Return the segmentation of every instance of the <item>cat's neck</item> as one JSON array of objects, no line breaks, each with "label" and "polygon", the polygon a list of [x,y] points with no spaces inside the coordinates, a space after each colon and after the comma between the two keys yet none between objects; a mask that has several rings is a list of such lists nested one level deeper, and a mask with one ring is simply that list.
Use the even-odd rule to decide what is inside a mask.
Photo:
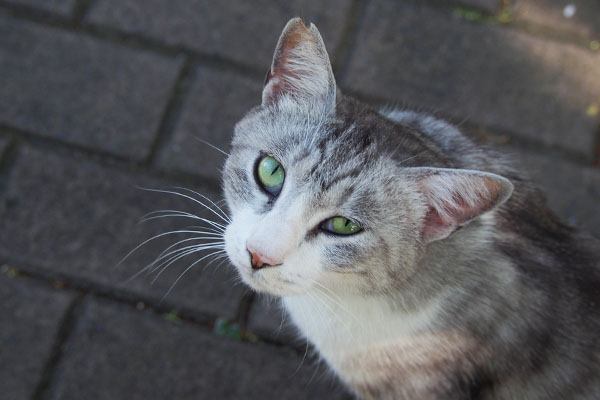
[{"label": "cat's neck", "polygon": [[341,295],[324,291],[317,291],[306,294],[284,297],[284,305],[295,323],[306,337],[314,344],[329,361],[335,364],[335,357],[345,354],[348,349],[357,349],[373,343],[382,342],[406,335],[410,335],[427,328],[435,318],[440,309],[439,299],[435,298],[415,311],[406,311],[403,305],[391,300],[386,296]]}]

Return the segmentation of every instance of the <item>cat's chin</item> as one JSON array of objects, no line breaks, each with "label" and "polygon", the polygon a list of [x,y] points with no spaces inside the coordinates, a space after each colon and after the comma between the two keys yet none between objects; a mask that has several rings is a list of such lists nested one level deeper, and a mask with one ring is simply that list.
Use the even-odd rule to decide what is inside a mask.
[{"label": "cat's chin", "polygon": [[242,268],[236,266],[243,281],[255,291],[277,296],[286,296],[302,294],[310,289],[300,282],[293,281],[285,277],[281,272],[274,269],[280,267],[275,267],[267,269],[258,270],[254,270],[242,267]]}]

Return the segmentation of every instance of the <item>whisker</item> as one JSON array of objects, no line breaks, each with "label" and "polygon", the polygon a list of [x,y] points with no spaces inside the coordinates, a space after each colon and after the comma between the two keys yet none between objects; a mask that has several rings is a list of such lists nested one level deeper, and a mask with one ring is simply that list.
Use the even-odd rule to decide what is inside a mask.
[{"label": "whisker", "polygon": [[[137,224],[141,224],[151,220],[163,218],[168,217],[179,217],[195,219],[200,220],[207,223],[216,228],[218,228],[220,233],[224,232],[224,227],[220,225],[216,227],[216,223],[213,221],[207,220],[197,216],[182,212],[177,213],[167,214],[152,216],[153,217],[148,216],[140,220]],[[208,227],[204,227],[202,228],[208,229]]]},{"label": "whisker", "polygon": [[167,235],[188,233],[189,234],[195,234],[200,233],[204,234],[204,232],[193,230],[177,230],[173,231],[170,231],[159,234],[152,237],[144,241],[137,246],[132,250],[124,257],[117,264],[118,267],[120,265],[135,252],[142,247],[148,243],[159,238]]},{"label": "whisker", "polygon": [[227,255],[225,250],[221,250],[221,251],[211,253],[214,255],[218,255],[213,259],[211,260],[204,266],[203,270],[205,269],[215,262],[222,259],[226,259],[220,263],[216,265],[215,270],[219,268],[220,265],[227,259]]},{"label": "whisker", "polygon": [[[211,208],[199,200],[185,194],[176,191],[157,189],[138,187],[139,189],[152,192],[170,194],[176,195],[190,200],[202,206],[207,209],[220,218],[223,219],[223,217]],[[212,222],[219,225],[224,228],[225,226],[221,224],[211,221]],[[206,223],[209,220],[205,220]],[[203,218],[197,217],[201,219]]]},{"label": "whisker", "polygon": [[[160,260],[163,256],[167,252],[174,247],[175,247],[180,244],[183,243],[190,241],[203,240],[213,240],[216,238],[212,237],[191,237],[193,238],[189,238],[181,240],[171,245],[161,252],[157,258],[156,261]],[[224,241],[221,242],[224,243]]]},{"label": "whisker", "polygon": [[[189,246],[185,246],[171,251],[167,253],[164,253],[169,249],[165,249],[151,264],[149,264],[146,268],[151,266],[172,255],[185,250],[194,248],[195,249],[211,248],[217,245],[219,246],[223,245],[224,247],[224,242],[220,241],[221,242],[216,242],[196,244]],[[154,268],[150,273],[154,272],[155,270]],[[171,248],[175,246],[173,245],[168,247]]]},{"label": "whisker", "polygon": [[[197,229],[201,230],[203,229],[211,232],[220,236],[223,236],[224,232],[224,229],[219,227],[209,226],[194,225],[190,225],[180,229]],[[158,210],[149,213],[144,216],[145,217],[156,214],[161,213],[175,212],[180,213],[184,216],[183,214],[188,214],[188,213],[183,212],[175,210]],[[195,218],[192,219],[198,219],[200,218],[192,214],[189,215]],[[164,214],[165,218],[170,215]],[[178,214],[174,216],[180,216]],[[207,234],[210,232],[206,232]]]},{"label": "whisker", "polygon": [[214,254],[212,253],[202,257],[193,263],[188,266],[179,276],[174,282],[169,289],[162,298],[161,303],[170,293],[182,277],[193,267],[206,258]]},{"label": "whisker", "polygon": [[[170,259],[170,260],[166,265],[162,264],[160,265],[165,265],[161,269],[152,280],[151,284],[153,285],[160,276],[174,263],[179,260],[192,254],[197,253],[201,251],[209,250],[211,248],[201,248],[199,249],[194,249],[186,250]],[[149,273],[154,273],[160,266],[155,268]],[[220,247],[215,247],[213,248],[217,249]]]},{"label": "whisker", "polygon": [[161,269],[152,280],[150,285],[153,285],[162,274],[164,272],[173,264],[179,260],[189,255],[202,251],[202,249],[192,249],[186,250],[181,252],[177,255],[172,256],[172,257],[162,263],[158,266],[153,269],[149,274],[153,273],[159,268]]},{"label": "whisker", "polygon": [[196,136],[193,136],[195,139],[205,144],[218,151],[227,156],[231,155],[214,145]]},{"label": "whisker", "polygon": [[212,200],[206,196],[200,193],[188,188],[182,187],[173,187],[176,189],[185,190],[193,193],[208,201],[220,211],[222,215],[224,220],[228,223],[232,222],[231,221],[231,220],[225,211],[220,207]]},{"label": "whisker", "polygon": [[[176,253],[178,253],[192,247],[197,247],[197,245],[177,249],[172,251],[167,254],[164,253],[169,249],[176,245],[171,245],[157,257],[154,261],[150,263],[128,278],[125,282],[129,282],[135,279],[158,263],[161,262],[160,265],[164,265],[162,264],[167,261],[160,262]],[[153,270],[148,273],[151,273],[155,270]],[[176,244],[182,243],[181,241]]]},{"label": "whisker", "polygon": [[[186,246],[172,251],[166,254],[161,257],[164,261],[165,258],[171,257],[171,255],[184,252],[188,250],[198,250],[198,251],[215,248],[224,248],[224,244],[221,242],[212,242],[214,243],[201,244]],[[155,273],[154,272],[159,269],[164,262],[161,263],[161,264],[152,269],[149,274]],[[156,260],[157,263],[160,260]]]},{"label": "whisker", "polygon": [[148,213],[141,218],[143,218],[140,223],[154,218],[149,216],[162,213],[164,214],[171,213],[175,216],[187,217],[193,219],[199,220],[207,223],[211,225],[215,228],[222,232],[226,229],[226,225],[201,217],[197,216],[197,215],[185,212],[176,210],[159,210]]}]

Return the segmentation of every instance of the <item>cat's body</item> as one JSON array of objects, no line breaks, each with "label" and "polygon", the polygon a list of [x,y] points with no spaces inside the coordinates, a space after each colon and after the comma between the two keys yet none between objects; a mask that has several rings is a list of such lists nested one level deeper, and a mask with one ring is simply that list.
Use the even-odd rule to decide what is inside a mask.
[{"label": "cat's body", "polygon": [[[263,103],[238,123],[224,174],[225,194],[233,218],[225,236],[227,253],[245,281],[254,289],[280,295],[294,322],[341,378],[361,397],[393,399],[531,399],[600,398],[600,281],[599,254],[591,240],[562,224],[547,210],[543,197],[513,170],[497,153],[476,145],[449,124],[419,113],[394,111],[380,113],[338,92],[321,39],[313,25],[307,29],[300,20],[292,20],[283,32],[263,94]],[[276,192],[262,181],[259,164],[272,156],[286,172]],[[353,234],[331,232],[333,218],[357,222]]]},{"label": "cat's body", "polygon": [[405,112],[385,113],[405,126],[414,126],[417,134],[450,156],[445,167],[455,167],[500,173],[516,184],[511,198],[481,226],[466,227],[444,240],[432,243],[419,265],[419,274],[404,284],[399,292],[373,296],[342,296],[324,292],[284,297],[283,302],[294,321],[338,373],[361,394],[370,398],[444,399],[467,398],[543,399],[596,398],[600,395],[600,320],[598,314],[600,303],[600,273],[597,267],[598,253],[587,250],[586,239],[561,223],[548,210],[540,193],[512,171],[498,153],[475,146],[454,128],[429,116]]}]

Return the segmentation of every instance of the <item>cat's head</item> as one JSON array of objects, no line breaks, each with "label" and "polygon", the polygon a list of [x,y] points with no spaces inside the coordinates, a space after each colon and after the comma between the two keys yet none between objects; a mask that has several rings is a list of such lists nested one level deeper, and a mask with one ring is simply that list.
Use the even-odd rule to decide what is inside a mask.
[{"label": "cat's head", "polygon": [[342,96],[337,88],[323,40],[314,24],[306,27],[300,19],[293,19],[286,25],[277,45],[272,65],[266,77],[261,105],[250,111],[236,126],[229,157],[225,165],[223,178],[225,195],[233,219],[225,234],[227,254],[245,282],[256,290],[282,295],[302,293],[321,286],[353,293],[382,292],[396,286],[413,275],[429,243],[444,239],[464,224],[505,201],[513,188],[508,181],[496,175],[473,171],[444,169],[448,161],[415,132],[388,119],[361,103]]}]

